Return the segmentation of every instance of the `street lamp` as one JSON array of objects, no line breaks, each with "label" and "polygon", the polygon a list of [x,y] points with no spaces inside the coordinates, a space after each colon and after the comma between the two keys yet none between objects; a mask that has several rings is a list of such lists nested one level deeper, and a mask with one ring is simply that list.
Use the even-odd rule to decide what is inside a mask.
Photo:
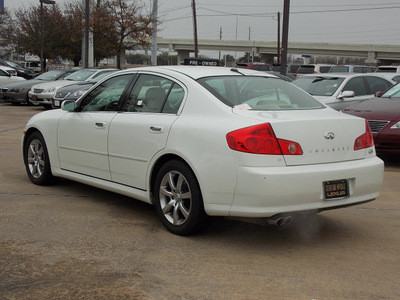
[{"label": "street lamp", "polygon": [[49,4],[54,5],[55,3],[55,1],[51,0],[39,0],[40,2],[40,51],[41,69],[42,74],[44,71],[44,66],[43,49],[43,4]]}]

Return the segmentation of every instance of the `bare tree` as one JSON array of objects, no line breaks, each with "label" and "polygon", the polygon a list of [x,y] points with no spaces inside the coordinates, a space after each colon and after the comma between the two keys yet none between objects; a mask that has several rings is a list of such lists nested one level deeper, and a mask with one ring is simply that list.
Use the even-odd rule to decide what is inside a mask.
[{"label": "bare tree", "polygon": [[121,57],[125,52],[127,50],[133,50],[140,46],[148,44],[148,39],[152,32],[152,20],[150,15],[142,15],[143,7],[139,6],[136,2],[128,2],[128,0],[108,0],[99,4],[96,7],[97,13],[102,14],[103,18],[99,19],[97,16],[94,21],[97,23],[93,27],[94,37],[97,34],[101,35],[113,43],[113,51],[117,56],[117,67],[121,68]]}]

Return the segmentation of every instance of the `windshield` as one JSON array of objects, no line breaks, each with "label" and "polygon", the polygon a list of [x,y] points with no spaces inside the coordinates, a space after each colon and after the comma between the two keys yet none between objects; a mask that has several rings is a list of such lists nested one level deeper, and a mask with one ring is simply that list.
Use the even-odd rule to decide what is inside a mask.
[{"label": "windshield", "polygon": [[65,76],[65,80],[78,81],[83,81],[87,80],[90,76],[96,72],[95,70],[79,70],[66,77]]},{"label": "windshield", "polygon": [[396,84],[382,95],[381,98],[385,98],[400,99],[400,85],[398,84]]},{"label": "windshield", "polygon": [[44,73],[36,77],[35,79],[49,81],[55,80],[60,74],[64,73],[64,71],[60,70],[53,70]]},{"label": "windshield", "polygon": [[314,109],[319,109],[325,106],[310,96],[306,93],[287,82],[280,79],[255,76],[221,76],[219,77],[210,77],[199,79],[198,82],[208,90],[222,102],[231,107],[235,107],[244,109],[263,110],[269,111],[272,110],[291,110]]},{"label": "windshield", "polygon": [[99,73],[91,78],[90,81],[90,82],[94,82],[95,83],[99,81],[109,75],[111,73],[116,71],[114,70],[110,70],[108,71],[104,71],[106,72]]},{"label": "windshield", "polygon": [[336,77],[304,77],[293,81],[293,85],[294,84],[307,92],[312,95],[319,96],[332,96],[336,91],[344,80],[344,78]]}]

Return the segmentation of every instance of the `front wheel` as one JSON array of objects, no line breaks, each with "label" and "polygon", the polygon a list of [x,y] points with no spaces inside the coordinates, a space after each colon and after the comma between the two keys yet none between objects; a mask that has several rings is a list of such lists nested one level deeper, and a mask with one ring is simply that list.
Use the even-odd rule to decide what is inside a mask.
[{"label": "front wheel", "polygon": [[33,183],[39,185],[46,185],[52,182],[53,178],[50,165],[49,157],[46,145],[43,137],[40,133],[36,131],[29,135],[25,143],[24,150],[24,161],[26,169],[28,176]]},{"label": "front wheel", "polygon": [[155,204],[156,210],[164,226],[171,232],[178,235],[187,235],[195,233],[201,230],[205,226],[206,216],[204,209],[200,188],[194,173],[187,165],[180,161],[174,160],[166,163],[162,166],[157,175],[153,191],[155,199]]}]

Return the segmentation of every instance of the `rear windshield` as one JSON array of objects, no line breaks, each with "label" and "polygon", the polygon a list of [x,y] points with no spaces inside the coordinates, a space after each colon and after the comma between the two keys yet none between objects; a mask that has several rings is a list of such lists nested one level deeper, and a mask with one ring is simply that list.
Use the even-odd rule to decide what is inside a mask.
[{"label": "rear windshield", "polygon": [[313,74],[314,72],[315,67],[313,66],[302,66],[298,69],[297,73],[304,74]]},{"label": "rear windshield", "polygon": [[347,66],[335,66],[331,67],[331,68],[329,72],[338,73],[348,73],[349,71],[349,67]]},{"label": "rear windshield", "polygon": [[294,84],[307,92],[312,95],[319,96],[332,96],[344,80],[344,78],[336,77],[316,77],[303,77],[296,80],[292,83]]},{"label": "rear windshield", "polygon": [[320,66],[319,71],[321,73],[328,73],[331,67],[332,66]]},{"label": "rear windshield", "polygon": [[235,107],[245,109],[268,111],[275,110],[293,110],[316,109],[324,108],[325,106],[309,95],[305,92],[297,88],[291,84],[280,79],[255,76],[222,76],[218,77],[209,77],[200,79],[197,81],[222,102],[231,107]]},{"label": "rear windshield", "polygon": [[398,70],[397,69],[396,67],[391,68],[391,67],[382,68],[378,67],[379,68],[375,71],[378,72],[383,72],[394,73]]}]

